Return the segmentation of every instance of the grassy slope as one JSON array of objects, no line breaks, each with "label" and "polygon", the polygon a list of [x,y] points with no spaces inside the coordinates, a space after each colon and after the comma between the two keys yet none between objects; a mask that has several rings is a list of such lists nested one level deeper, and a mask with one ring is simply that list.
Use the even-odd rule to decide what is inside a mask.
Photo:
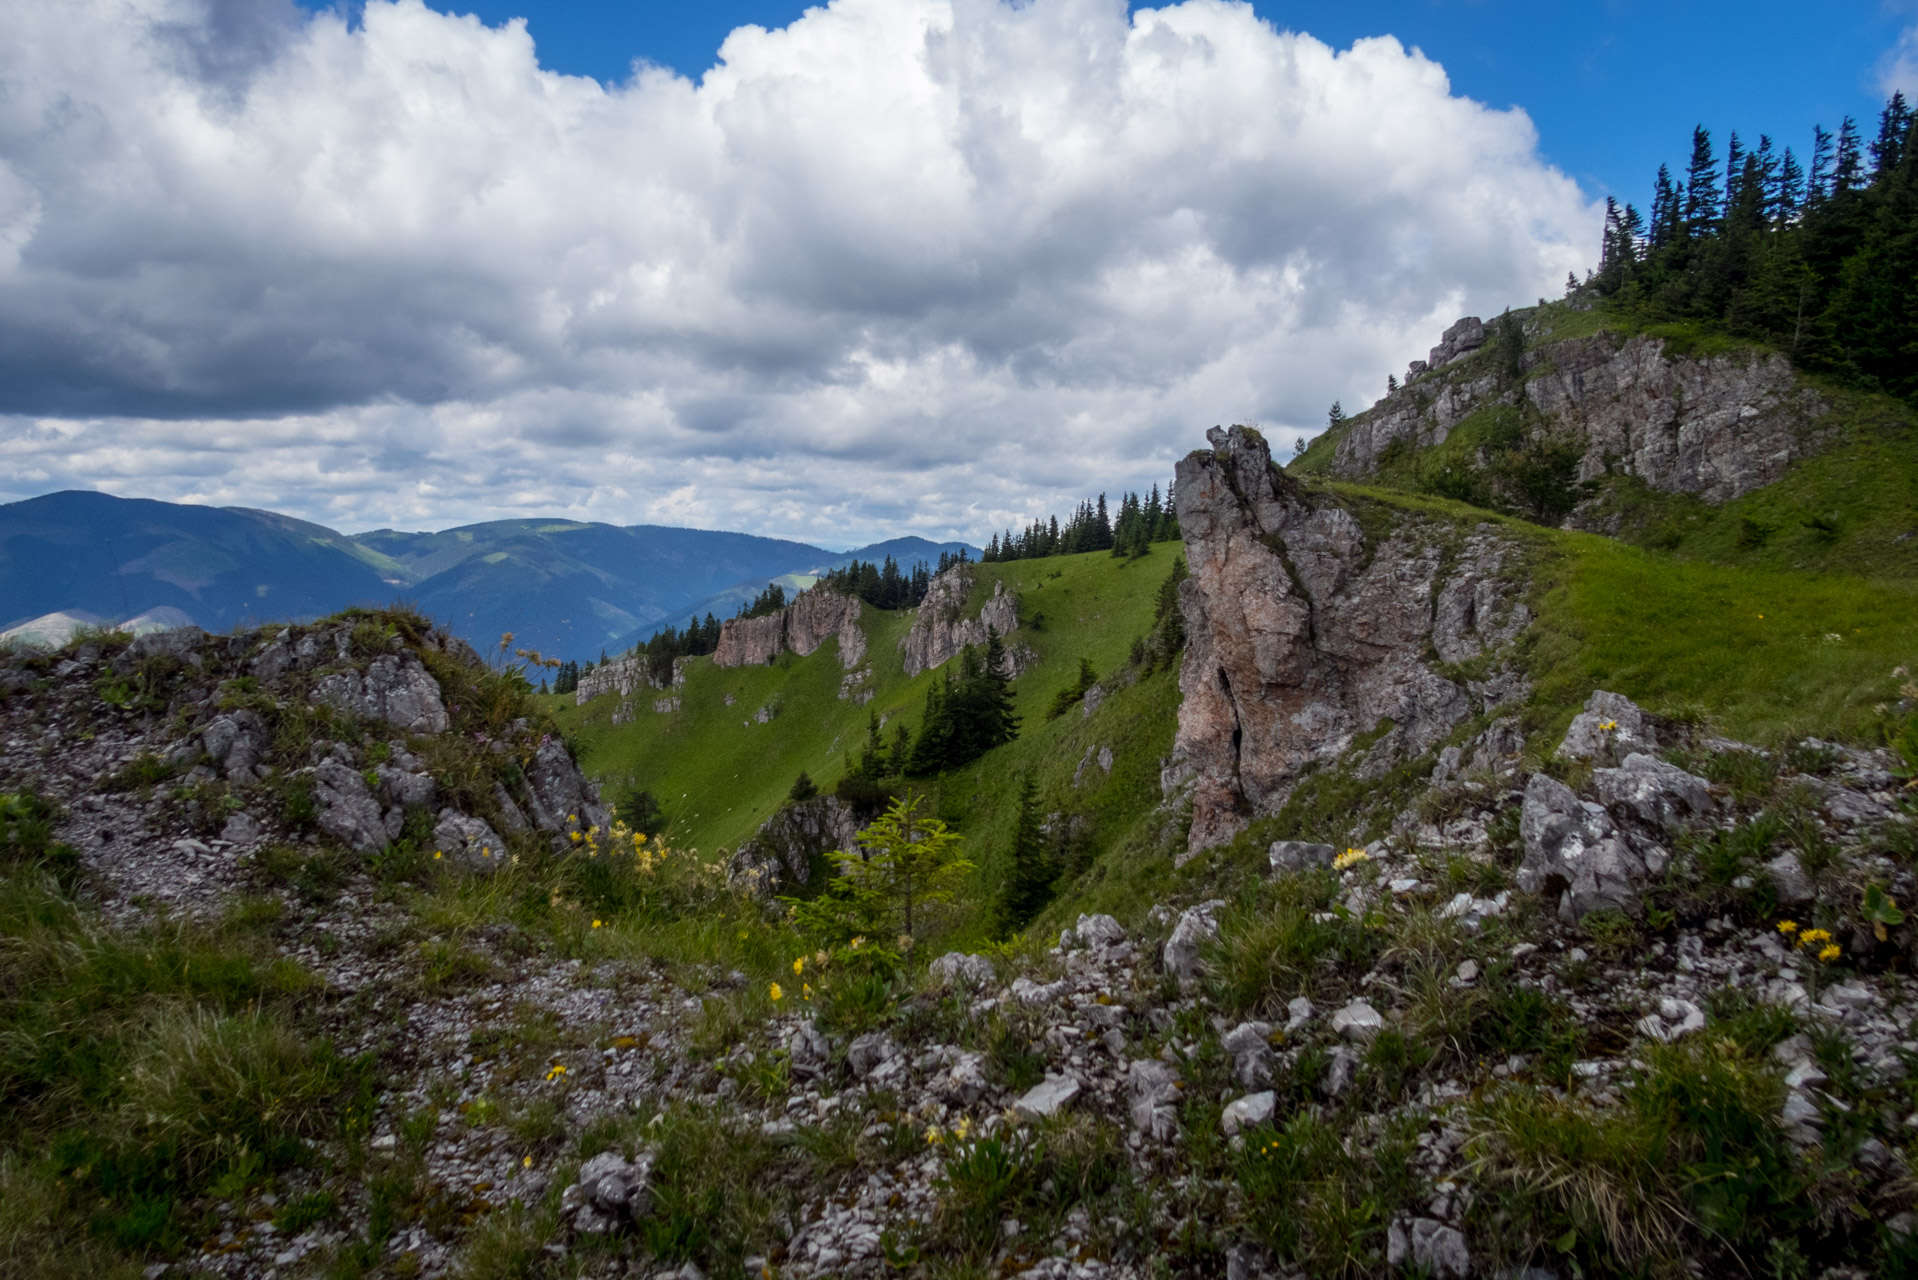
[{"label": "grassy slope", "polygon": [[[1591,535],[1549,530],[1437,498],[1341,484],[1330,487],[1346,499],[1474,522],[1496,520],[1532,546],[1533,606],[1540,618],[1527,658],[1537,691],[1525,719],[1539,746],[1553,742],[1593,688],[1614,689],[1668,714],[1703,715],[1721,733],[1766,744],[1804,733],[1869,741],[1875,732],[1872,706],[1890,695],[1892,666],[1918,660],[1918,584],[1704,563]],[[1020,595],[1023,624],[1016,638],[1039,652],[1042,661],[1015,684],[1022,735],[964,770],[928,784],[940,812],[962,832],[978,869],[954,943],[984,936],[1010,833],[1017,778],[1032,771],[1046,812],[1072,815],[1083,826],[1081,874],[1062,888],[1061,901],[1034,931],[1087,908],[1127,913],[1163,890],[1177,833],[1158,812],[1158,769],[1171,744],[1179,700],[1175,672],[1161,671],[1124,685],[1087,718],[1078,708],[1050,722],[1044,712],[1084,655],[1107,682],[1124,668],[1130,640],[1148,630],[1155,593],[1177,548],[1161,544],[1145,561],[1129,563],[1098,554],[981,567],[973,607],[999,578]],[[828,789],[843,772],[846,754],[864,741],[868,709],[837,698],[842,669],[831,645],[805,659],[787,655],[770,667],[724,670],[692,662],[679,713],[655,713],[648,692],[631,724],[610,725],[615,699],[557,708],[558,718],[578,736],[587,771],[616,788],[633,784],[653,790],[675,820],[675,842],[707,849],[736,846],[777,808],[801,768]],[[870,709],[917,727],[931,674],[905,679],[897,650],[910,616],[868,611],[866,625],[878,692]],[[1103,745],[1113,749],[1111,776],[1089,763],[1073,786],[1081,762]],[[777,698],[781,714],[767,726],[751,722],[752,711]]]},{"label": "grassy slope", "polygon": [[[1130,562],[1099,553],[979,566],[972,610],[1000,579],[1019,596],[1022,624],[1014,639],[1038,652],[1041,662],[1013,684],[1020,738],[961,771],[928,783],[941,814],[966,836],[979,892],[968,894],[963,933],[984,929],[991,887],[1000,881],[1018,775],[1033,773],[1045,811],[1076,815],[1085,827],[1085,848],[1159,844],[1149,813],[1158,802],[1158,762],[1170,750],[1178,697],[1175,671],[1160,671],[1115,691],[1089,718],[1078,708],[1051,722],[1045,716],[1056,690],[1073,682],[1082,656],[1107,680],[1124,669],[1131,642],[1149,631],[1157,589],[1169,573],[1179,545],[1158,543],[1148,557]],[[618,700],[605,697],[578,708],[550,699],[561,723],[578,737],[584,767],[615,792],[632,785],[652,790],[674,822],[674,842],[699,848],[736,847],[778,808],[802,768],[827,789],[843,774],[847,754],[864,744],[870,712],[917,727],[934,673],[905,678],[899,648],[911,615],[867,610],[864,622],[877,694],[868,708],[838,697],[842,671],[833,642],[805,659],[787,653],[770,666],[721,670],[704,659],[690,663],[679,712],[655,713],[651,691],[634,698],[638,716],[626,725],[610,724]],[[1138,868],[1136,860],[1123,875],[1106,863],[1088,872],[1082,889],[1113,895]],[[1111,776],[1090,763],[1075,788],[1071,779],[1088,752],[1104,745],[1114,752]],[[769,724],[752,723],[753,712],[777,699],[781,711]]]},{"label": "grassy slope", "polygon": [[[1889,397],[1864,393],[1805,377],[1832,405],[1832,413],[1822,421],[1840,437],[1831,448],[1792,467],[1782,481],[1715,508],[1689,495],[1659,493],[1624,477],[1607,481],[1597,517],[1624,541],[1673,553],[1676,558],[1763,569],[1918,578],[1918,428],[1908,407]],[[1575,308],[1554,302],[1542,314],[1545,343],[1588,337],[1603,331],[1663,338],[1670,355],[1707,356],[1764,348],[1696,323],[1650,325],[1599,307]],[[1466,416],[1439,446],[1398,456],[1371,479],[1375,484],[1416,490],[1421,469],[1429,473],[1447,464],[1467,464],[1497,431],[1500,409],[1488,407]],[[1340,432],[1327,431],[1286,467],[1295,476],[1327,478]],[[1475,369],[1490,357],[1483,351],[1445,372],[1446,378]]]}]

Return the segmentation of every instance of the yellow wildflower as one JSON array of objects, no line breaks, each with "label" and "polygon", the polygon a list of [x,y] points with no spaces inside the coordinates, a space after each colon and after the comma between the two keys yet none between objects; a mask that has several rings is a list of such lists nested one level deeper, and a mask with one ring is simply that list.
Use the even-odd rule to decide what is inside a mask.
[{"label": "yellow wildflower", "polygon": [[928,1145],[937,1145],[944,1143],[944,1134],[936,1124],[927,1128],[925,1137]]},{"label": "yellow wildflower", "polygon": [[602,928],[602,921],[598,919],[593,919],[591,927],[597,929]]},{"label": "yellow wildflower", "polygon": [[1797,945],[1802,948],[1809,949],[1814,947],[1821,943],[1830,941],[1832,937],[1829,931],[1819,928],[1803,930],[1800,934]]},{"label": "yellow wildflower", "polygon": [[784,994],[782,989],[778,983],[775,982],[770,985],[770,998],[775,1002],[782,1000]]},{"label": "yellow wildflower", "polygon": [[802,998],[808,1001],[812,998],[813,990],[810,984],[802,984]]},{"label": "yellow wildflower", "polygon": [[866,941],[863,936],[856,936],[850,941],[849,948],[855,951],[861,948]]},{"label": "yellow wildflower", "polygon": [[1821,962],[1830,963],[1838,958],[1841,953],[1841,948],[1834,943],[1826,946],[1819,951],[1818,958]]},{"label": "yellow wildflower", "polygon": [[583,840],[583,834],[576,830],[570,833],[570,838],[573,843],[578,844]]},{"label": "yellow wildflower", "polygon": [[1363,862],[1369,861],[1369,856],[1363,849],[1349,847],[1345,852],[1337,856],[1333,862],[1334,869],[1341,871]]},{"label": "yellow wildflower", "polygon": [[792,963],[792,971],[796,977],[802,973],[804,965],[804,957],[798,957]]},{"label": "yellow wildflower", "polygon": [[533,1164],[533,1159],[529,1154],[523,1158],[523,1167],[530,1169]]},{"label": "yellow wildflower", "polygon": [[1600,723],[1599,728],[1601,732],[1610,732],[1615,731],[1618,727],[1616,720],[1607,720]]},{"label": "yellow wildflower", "polygon": [[1796,931],[1798,927],[1795,921],[1787,920],[1783,920],[1778,923],[1776,927],[1778,931],[1784,934],[1790,934]]},{"label": "yellow wildflower", "polygon": [[443,853],[439,850],[435,850],[433,857],[438,860],[443,858]]},{"label": "yellow wildflower", "polygon": [[962,1142],[966,1140],[969,1134],[970,1126],[970,1117],[962,1117],[953,1128],[952,1132],[955,1139]]}]

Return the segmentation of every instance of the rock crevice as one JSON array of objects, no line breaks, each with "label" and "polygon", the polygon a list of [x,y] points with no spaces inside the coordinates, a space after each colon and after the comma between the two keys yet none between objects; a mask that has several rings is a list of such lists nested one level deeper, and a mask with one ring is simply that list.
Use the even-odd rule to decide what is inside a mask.
[{"label": "rock crevice", "polygon": [[1214,449],[1190,454],[1177,468],[1177,503],[1192,575],[1179,588],[1189,642],[1181,671],[1182,703],[1174,755],[1193,773],[1193,816],[1188,855],[1228,840],[1254,816],[1275,812],[1303,772],[1340,755],[1363,733],[1381,735],[1368,761],[1380,765],[1428,750],[1469,717],[1500,703],[1523,686],[1516,676],[1465,685],[1439,672],[1427,652],[1446,662],[1466,662],[1509,643],[1531,620],[1504,572],[1517,551],[1490,523],[1458,534],[1453,526],[1400,513],[1388,534],[1372,539],[1350,509],[1309,493],[1272,465],[1267,444],[1254,430],[1236,427],[1209,433]]}]

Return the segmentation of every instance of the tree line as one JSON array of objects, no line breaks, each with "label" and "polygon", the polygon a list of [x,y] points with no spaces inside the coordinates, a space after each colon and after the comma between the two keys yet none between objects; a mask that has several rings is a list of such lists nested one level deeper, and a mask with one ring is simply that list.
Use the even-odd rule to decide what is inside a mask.
[{"label": "tree line", "polygon": [[1179,532],[1169,487],[1163,500],[1156,483],[1146,500],[1129,491],[1122,498],[1116,520],[1112,517],[1104,493],[1094,501],[1082,502],[1063,524],[1057,516],[1033,522],[1021,531],[1008,530],[991,538],[981,559],[988,563],[1108,550],[1115,555],[1136,557],[1146,554],[1153,542],[1178,540]]},{"label": "tree line", "polygon": [[930,570],[924,561],[916,563],[910,572],[903,571],[894,557],[888,555],[880,565],[855,559],[846,566],[828,571],[816,585],[821,588],[856,597],[872,607],[889,610],[915,607],[924,599],[933,576],[966,559],[964,553],[941,552],[936,570]]},{"label": "tree line", "polygon": [[1918,148],[1912,136],[1913,112],[1901,93],[1891,95],[1869,141],[1849,116],[1834,135],[1817,127],[1806,160],[1762,134],[1753,146],[1731,133],[1721,162],[1708,129],[1696,127],[1683,179],[1661,164],[1653,185],[1649,215],[1609,198],[1599,267],[1586,283],[1621,308],[1650,320],[1703,320],[1721,325],[1732,334],[1767,341],[1805,367],[1918,404]]}]

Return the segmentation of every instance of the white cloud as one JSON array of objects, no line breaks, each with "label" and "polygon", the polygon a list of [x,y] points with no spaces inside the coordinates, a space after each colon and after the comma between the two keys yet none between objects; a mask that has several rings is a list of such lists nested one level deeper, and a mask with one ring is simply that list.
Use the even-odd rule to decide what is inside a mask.
[{"label": "white cloud", "polygon": [[1903,31],[1898,42],[1881,60],[1879,67],[1880,89],[1887,95],[1896,92],[1903,92],[1908,100],[1918,99],[1918,24]]},{"label": "white cloud", "polygon": [[908,528],[979,535],[1088,491],[1159,479],[1213,422],[1257,419],[1285,433],[1315,429],[1332,398],[1361,402],[1460,313],[1529,302],[1590,261],[1597,216],[1572,182],[1540,161],[1528,118],[1452,96],[1443,69],[1387,37],[1340,50],[1261,24],[1248,6],[1204,0],[1128,15],[1123,0],[839,0],[778,31],[740,28],[699,83],[653,68],[614,88],[540,71],[529,32],[372,0],[356,26],[331,13],[303,19],[277,0],[73,0],[11,8],[0,27],[0,414],[0,446],[15,497],[57,485],[275,507],[341,525],[433,526],[534,511],[743,528],[837,541]]}]

